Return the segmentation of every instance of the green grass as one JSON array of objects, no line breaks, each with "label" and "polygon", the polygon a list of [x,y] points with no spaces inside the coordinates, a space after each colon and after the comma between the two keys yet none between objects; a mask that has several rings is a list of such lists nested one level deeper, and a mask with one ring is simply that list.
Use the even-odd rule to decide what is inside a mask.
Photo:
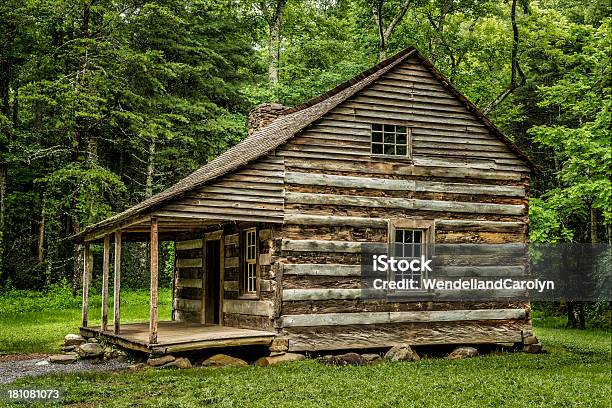
[{"label": "green grass", "polygon": [[[55,353],[59,352],[65,333],[77,333],[81,320],[80,297],[72,298],[67,289],[55,289],[42,294],[29,291],[13,291],[0,297],[0,355],[20,353]],[[125,323],[131,322],[148,321],[149,313],[149,291],[125,291],[121,293],[121,321]],[[159,320],[171,320],[171,289],[159,289]],[[101,312],[101,296],[93,293],[90,299],[90,309],[89,313],[90,325],[99,325]],[[109,312],[109,316],[113,316],[112,299],[111,295]]]},{"label": "green grass", "polygon": [[455,361],[432,359],[406,363],[385,363],[364,367],[330,367],[321,365],[313,360],[263,368],[252,367],[215,369],[204,368],[176,371],[147,370],[143,372],[99,373],[65,375],[19,380],[10,387],[64,388],[65,392],[65,403],[78,406],[131,407],[194,407],[209,406],[232,407],[268,407],[277,406],[298,407],[313,406],[350,407],[354,406],[375,407],[399,406],[412,407],[570,407],[610,407],[610,333],[594,331],[572,331],[549,328],[537,330],[537,334],[546,345],[550,354],[534,355],[520,353],[485,356]]},{"label": "green grass", "polygon": [[[518,353],[491,355],[462,360],[429,359],[406,363],[386,363],[363,367],[335,367],[323,366],[312,360],[263,368],[253,367],[213,369],[199,368],[178,371],[148,370],[135,372],[85,373],[20,379],[9,387],[48,388],[63,388],[66,405],[94,407],[188,407],[214,406],[223,407],[266,407],[279,406],[298,407],[321,406],[342,407],[347,406],[384,407],[398,406],[413,407],[570,407],[609,407],[611,392],[611,332],[592,330],[569,330],[558,328],[559,322],[541,316],[535,321],[542,324],[534,330],[550,353],[539,355]],[[56,351],[64,334],[76,330],[81,314],[77,308],[62,309],[63,302],[56,302],[58,310],[40,312],[25,310],[13,316],[0,318],[0,342],[3,352]],[[126,320],[142,320],[148,317],[147,292],[125,292],[122,313]],[[92,317],[99,315],[99,300],[93,299]],[[164,291],[162,305],[169,306],[170,291]],[[164,318],[169,318],[169,307],[162,307]],[[0,312],[10,301],[0,299]]]}]

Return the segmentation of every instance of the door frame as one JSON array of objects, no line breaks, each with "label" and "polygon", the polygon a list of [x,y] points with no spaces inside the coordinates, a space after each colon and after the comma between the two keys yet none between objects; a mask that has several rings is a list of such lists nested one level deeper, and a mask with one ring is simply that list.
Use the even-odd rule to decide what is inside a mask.
[{"label": "door frame", "polygon": [[201,323],[206,324],[206,294],[208,270],[207,255],[207,245],[208,241],[213,241],[218,240],[220,245],[219,246],[219,314],[218,318],[220,327],[224,325],[223,318],[224,279],[225,265],[225,238],[222,229],[211,232],[205,233],[203,241],[203,263],[201,311]]}]

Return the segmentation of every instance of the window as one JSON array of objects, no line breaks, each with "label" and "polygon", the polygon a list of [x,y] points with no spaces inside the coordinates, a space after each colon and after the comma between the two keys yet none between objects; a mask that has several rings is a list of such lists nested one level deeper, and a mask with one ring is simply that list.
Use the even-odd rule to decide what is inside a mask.
[{"label": "window", "polygon": [[257,288],[257,232],[255,228],[244,231],[244,264],[243,268],[242,291],[243,294],[257,294]]},{"label": "window", "polygon": [[411,130],[402,125],[376,124],[371,124],[371,154],[376,155],[402,156],[407,157],[411,157]]},{"label": "window", "polygon": [[[393,256],[397,259],[420,259],[422,255],[426,255],[425,241],[426,231],[419,229],[395,229],[395,233],[393,245]],[[423,277],[421,271],[413,271],[409,269],[405,271],[398,270],[395,275],[395,280],[398,281],[404,279],[408,280],[412,279],[420,284]]]}]

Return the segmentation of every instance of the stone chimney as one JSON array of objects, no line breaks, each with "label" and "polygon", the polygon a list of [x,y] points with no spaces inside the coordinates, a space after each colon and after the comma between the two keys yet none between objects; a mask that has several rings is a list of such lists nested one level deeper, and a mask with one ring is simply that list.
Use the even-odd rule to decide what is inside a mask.
[{"label": "stone chimney", "polygon": [[281,116],[281,112],[288,108],[288,107],[275,103],[266,103],[256,107],[249,112],[248,127],[248,134],[251,135],[256,131],[268,125]]}]

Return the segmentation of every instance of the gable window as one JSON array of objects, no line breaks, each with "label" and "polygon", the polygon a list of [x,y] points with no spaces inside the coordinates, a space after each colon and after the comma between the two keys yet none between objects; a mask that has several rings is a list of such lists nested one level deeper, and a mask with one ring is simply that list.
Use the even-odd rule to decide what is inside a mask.
[{"label": "gable window", "polygon": [[243,242],[244,244],[242,280],[242,294],[252,295],[257,293],[257,232],[256,228],[252,228],[244,231],[244,238]]},{"label": "gable window", "polygon": [[412,137],[411,130],[405,126],[401,125],[381,124],[371,124],[371,154],[376,155],[411,157],[411,139]]}]

